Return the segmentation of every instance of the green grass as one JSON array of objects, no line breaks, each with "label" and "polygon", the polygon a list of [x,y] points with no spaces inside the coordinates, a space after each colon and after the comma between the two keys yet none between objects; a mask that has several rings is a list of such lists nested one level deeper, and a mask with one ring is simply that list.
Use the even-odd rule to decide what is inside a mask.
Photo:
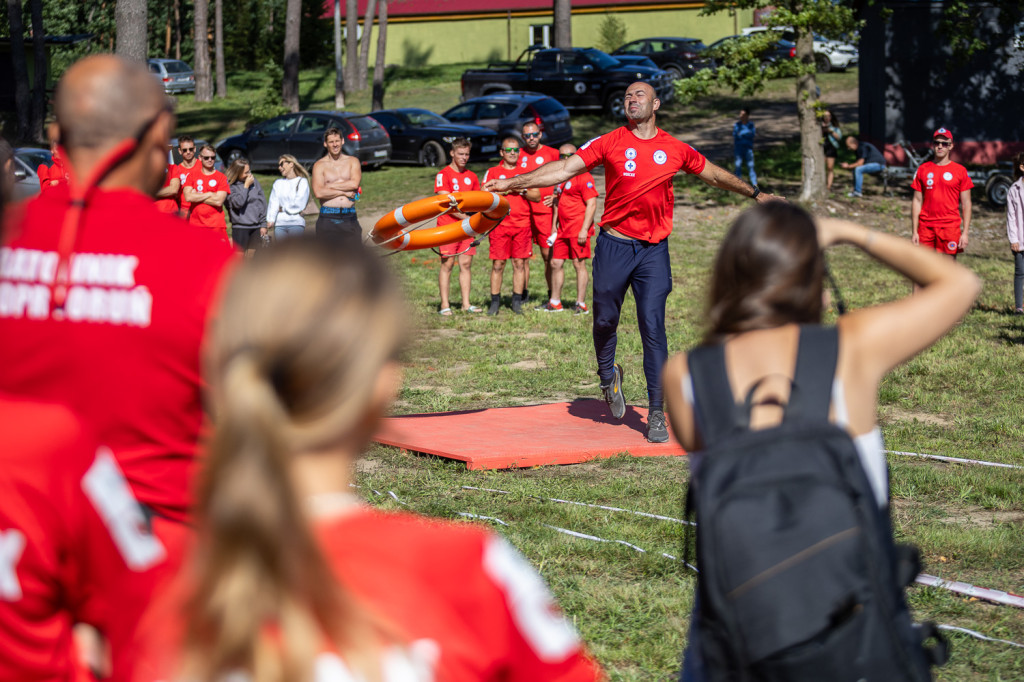
[{"label": "green grass", "polygon": [[[459,511],[500,518],[510,525],[491,524],[536,565],[612,680],[671,680],[677,675],[694,591],[693,574],[659,554],[681,555],[681,527],[670,522],[544,501],[537,498],[561,498],[679,517],[688,474],[686,458],[612,459],[579,465],[498,471],[467,471],[463,465],[374,444],[360,464],[357,479],[370,503],[400,509],[393,499],[371,493],[392,491],[414,511],[463,521]],[[888,448],[1024,465],[1024,373],[1021,368],[1024,321],[1010,314],[1012,261],[1006,248],[1001,213],[977,201],[970,249],[961,260],[986,282],[978,304],[955,330],[932,348],[893,372],[880,386],[880,421]],[[589,318],[529,312],[517,318],[506,308],[495,318],[457,313],[449,318],[438,317],[437,257],[420,251],[389,258],[408,290],[410,342],[404,356],[405,381],[394,410],[403,414],[506,406],[598,396]],[[921,547],[928,573],[1022,594],[1024,583],[1024,471],[954,465],[895,456],[890,458],[896,536]],[[677,225],[670,244],[675,287],[666,307],[671,351],[692,347],[700,336],[705,285],[713,254],[730,221],[748,204],[681,177],[677,183]],[[990,636],[1024,643],[1024,611],[973,600],[938,589],[912,587],[908,596],[916,617],[969,628]],[[1024,658],[1019,649],[952,633],[952,660],[936,674],[943,681],[1024,679]],[[847,302],[853,308],[878,304],[908,294],[909,284],[851,247],[831,250],[829,260]],[[388,208],[423,195],[433,173],[426,169],[395,166],[364,175],[367,207]],[[856,203],[830,201],[824,207],[877,228],[908,235],[910,202],[906,194],[882,198],[877,184],[868,184],[869,198]],[[628,295],[621,319],[617,360],[627,368],[623,391],[629,403],[645,405],[641,347],[633,304]],[[726,92],[691,107],[670,105],[662,125],[679,135],[701,117],[733,112],[737,102]],[[433,82],[410,73],[407,84],[390,92],[388,105],[419,103],[417,97],[457,97],[457,83],[444,82],[457,69]],[[759,169],[792,188],[799,183],[798,147],[789,143],[758,154]],[[210,138],[236,116],[219,104],[191,108],[182,106],[192,131]],[[486,306],[488,261],[485,243],[473,263],[473,302]],[[547,525],[632,543],[649,551],[644,555],[620,544],[591,542],[557,533]],[[304,71],[303,83],[314,84],[316,107],[332,97],[331,83]],[[579,139],[609,127],[597,117],[573,117]],[[823,89],[849,87],[856,74],[830,74],[820,79]],[[793,82],[774,82],[764,98],[789,98]],[[534,258],[530,289],[543,290],[539,260]],[[567,268],[564,299],[576,289],[573,269]],[[506,495],[461,489],[465,485],[511,491]]]}]

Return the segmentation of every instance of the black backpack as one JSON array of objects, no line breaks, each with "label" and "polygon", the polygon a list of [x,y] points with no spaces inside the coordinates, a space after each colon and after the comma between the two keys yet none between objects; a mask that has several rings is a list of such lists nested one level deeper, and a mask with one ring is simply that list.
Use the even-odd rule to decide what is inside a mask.
[{"label": "black backpack", "polygon": [[[692,474],[686,504],[697,520],[698,606],[693,620],[700,633],[695,642],[709,681],[923,682],[931,679],[930,666],[943,664],[948,656],[948,643],[932,624],[914,624],[902,593],[920,570],[917,548],[894,544],[888,511],[879,509],[850,435],[827,420],[839,340],[835,328],[801,327],[795,375],[782,423],[767,430],[749,430],[754,385],[741,405],[734,402],[729,385],[722,345],[698,347],[687,356],[695,394],[695,414],[706,449]],[[929,648],[923,642],[931,637],[936,643]]]}]

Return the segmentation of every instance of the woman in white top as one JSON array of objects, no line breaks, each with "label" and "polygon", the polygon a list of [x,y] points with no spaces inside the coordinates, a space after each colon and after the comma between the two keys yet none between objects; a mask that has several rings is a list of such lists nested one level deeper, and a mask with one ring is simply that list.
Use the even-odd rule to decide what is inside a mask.
[{"label": "woman in white top", "polygon": [[[846,429],[854,441],[879,505],[884,508],[888,505],[888,479],[882,441],[876,422],[879,381],[894,367],[920,353],[949,331],[968,311],[981,289],[978,277],[952,259],[913,245],[909,240],[870,230],[847,221],[813,217],[798,207],[784,202],[770,202],[745,211],[732,225],[714,262],[707,313],[708,327],[703,343],[722,345],[732,396],[739,403],[758,382],[750,415],[750,429],[765,429],[779,424],[791,388],[800,326],[821,324],[824,262],[822,250],[834,244],[851,244],[919,285],[917,293],[892,302],[849,312],[837,321],[839,341],[829,420]],[[666,363],[664,380],[666,403],[673,431],[686,450],[693,452],[703,449],[700,420],[695,417],[692,383],[685,354],[677,354]],[[683,681],[702,680],[701,662],[684,657]]]},{"label": "woman in white top", "polygon": [[261,234],[267,234],[267,230],[272,230],[275,240],[303,234],[305,227],[305,219],[302,212],[307,206],[310,196],[310,175],[293,155],[282,155],[279,159],[279,169],[283,177],[274,182],[270,196],[267,214],[267,228],[261,229]]},{"label": "woman in white top", "polygon": [[1014,182],[1008,190],[1006,208],[1006,223],[1007,233],[1014,259],[1014,290],[1015,314],[1024,314],[1024,151],[1016,155],[1014,161]]}]

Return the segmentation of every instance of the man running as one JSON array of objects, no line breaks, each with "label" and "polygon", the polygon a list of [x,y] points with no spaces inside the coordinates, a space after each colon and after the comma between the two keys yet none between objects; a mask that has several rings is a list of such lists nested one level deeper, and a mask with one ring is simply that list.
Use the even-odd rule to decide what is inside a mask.
[{"label": "man running", "polygon": [[[482,309],[471,304],[470,296],[472,259],[476,252],[472,239],[467,238],[458,242],[441,246],[441,265],[438,278],[441,303],[439,313],[444,316],[451,316],[452,312],[449,299],[451,274],[457,261],[459,267],[459,282],[462,301],[462,311],[472,313],[480,313]],[[449,153],[451,162],[435,175],[435,194],[448,194],[452,192],[477,191],[481,188],[475,173],[466,168],[471,152],[471,143],[467,138],[459,137],[452,141]],[[456,211],[437,217],[436,224],[440,226],[467,219],[467,215]]]},{"label": "man running", "polygon": [[[547,301],[551,296],[552,277],[551,262],[551,238],[553,226],[553,187],[540,188],[542,201],[528,204],[532,240],[540,249],[544,265],[544,273],[547,289],[547,297],[544,304],[537,309],[546,309]],[[524,125],[522,129],[523,144],[520,155],[519,164],[520,173],[527,173],[538,168],[542,165],[559,159],[559,154],[554,148],[541,144],[542,133],[538,124],[531,122]],[[524,301],[528,293],[530,268],[528,259],[525,264],[524,293]]]},{"label": "man running", "polygon": [[912,207],[912,242],[954,257],[967,247],[972,212],[971,191],[974,185],[964,166],[951,160],[951,153],[954,145],[952,132],[945,128],[940,128],[933,133],[934,160],[925,162],[918,167],[912,183],[913,194]]},{"label": "man running", "polygon": [[667,442],[668,436],[663,409],[661,373],[668,354],[665,326],[665,303],[672,286],[667,237],[671,234],[674,199],[671,179],[680,170],[696,175],[710,186],[727,190],[762,202],[779,198],[757,190],[704,158],[699,152],[656,127],[655,114],[661,103],[650,85],[637,81],[626,90],[624,101],[627,125],[587,142],[572,157],[545,164],[539,169],[510,179],[489,181],[484,188],[493,191],[557,185],[599,165],[604,165],[607,194],[593,261],[594,342],[602,391],[614,417],[622,419],[626,408],[622,392],[622,367],[615,362],[618,322],[624,295],[631,288],[636,301],[638,321],[644,350],[644,371],[648,389],[649,411],[646,435],[649,442]]},{"label": "man running", "polygon": [[343,140],[341,131],[333,126],[325,132],[323,138],[327,154],[314,164],[312,175],[312,189],[314,196],[322,202],[315,229],[317,238],[336,239],[348,239],[361,242],[363,234],[356,215],[355,202],[360,195],[361,165],[357,158],[343,153]]},{"label": "man running", "polygon": [[[589,172],[585,172],[556,186],[556,238],[552,246],[552,295],[544,309],[551,312],[561,312],[564,308],[560,300],[564,282],[564,261],[571,259],[577,278],[576,291],[576,302],[573,309],[576,315],[590,314],[585,299],[589,277],[586,261],[591,258],[590,238],[594,231],[594,219],[599,195],[593,178]],[[560,158],[567,159],[577,152],[574,144],[566,143],[559,148]]]}]

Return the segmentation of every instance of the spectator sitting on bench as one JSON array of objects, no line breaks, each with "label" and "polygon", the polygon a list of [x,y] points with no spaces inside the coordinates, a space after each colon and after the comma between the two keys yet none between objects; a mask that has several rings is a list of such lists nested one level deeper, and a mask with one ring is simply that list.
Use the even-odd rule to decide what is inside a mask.
[{"label": "spectator sitting on bench", "polygon": [[858,198],[862,196],[863,177],[865,173],[878,174],[885,170],[886,162],[882,153],[873,144],[866,142],[860,142],[855,136],[848,136],[845,140],[846,148],[856,153],[856,160],[852,163],[845,162],[841,164],[841,168],[853,170],[854,174],[854,189],[846,195],[849,197]]}]

